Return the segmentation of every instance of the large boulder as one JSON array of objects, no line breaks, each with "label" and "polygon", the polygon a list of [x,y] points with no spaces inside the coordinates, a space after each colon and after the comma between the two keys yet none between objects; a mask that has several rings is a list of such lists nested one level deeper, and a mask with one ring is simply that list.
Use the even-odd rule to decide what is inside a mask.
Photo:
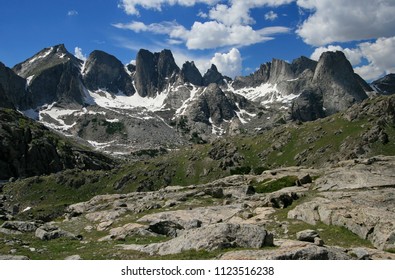
[{"label": "large boulder", "polygon": [[73,240],[78,240],[82,238],[69,232],[68,232],[61,229],[57,226],[52,224],[44,224],[44,225],[38,228],[35,232],[35,237],[45,241],[61,238],[65,238]]},{"label": "large boulder", "polygon": [[267,232],[264,228],[254,225],[244,225],[221,223],[201,228],[198,228],[185,231],[177,237],[171,240],[166,242],[147,245],[120,245],[124,249],[137,250],[145,253],[162,255],[175,254],[190,250],[203,250],[212,251],[220,249],[233,248],[261,248],[264,246],[273,246],[273,238],[272,234]]},{"label": "large boulder", "polygon": [[306,242],[287,240],[281,240],[274,243],[279,247],[272,250],[248,250],[227,252],[220,257],[221,260],[347,260],[351,258],[345,251],[335,247],[322,247]]},{"label": "large boulder", "polygon": [[34,232],[37,228],[41,226],[42,224],[41,222],[29,221],[5,221],[1,226],[1,228],[10,229],[8,230],[13,230],[21,232]]}]

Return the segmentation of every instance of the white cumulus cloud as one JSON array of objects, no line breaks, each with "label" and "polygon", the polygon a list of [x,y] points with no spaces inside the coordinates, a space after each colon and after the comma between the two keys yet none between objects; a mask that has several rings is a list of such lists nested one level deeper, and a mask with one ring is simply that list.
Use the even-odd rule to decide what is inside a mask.
[{"label": "white cumulus cloud", "polygon": [[[135,32],[148,32],[156,34],[166,34],[169,38],[166,40],[171,44],[177,44],[184,43],[188,49],[212,49],[222,47],[241,47],[263,42],[274,39],[274,35],[291,32],[291,28],[282,26],[263,28],[256,30],[252,26],[255,22],[250,13],[252,9],[266,6],[271,7],[275,7],[292,2],[296,0],[229,0],[228,1],[220,0],[121,0],[120,5],[129,15],[138,15],[138,8],[161,10],[164,5],[170,5],[193,6],[197,4],[205,4],[211,7],[208,13],[199,12],[198,17],[206,19],[208,21],[195,21],[191,27],[186,27],[179,24],[175,21],[170,22],[146,23],[139,21],[133,21],[129,23],[121,23],[113,24],[114,27],[131,30]],[[272,11],[267,15],[273,20],[277,15]]]},{"label": "white cumulus cloud", "polygon": [[372,80],[377,79],[386,74],[395,73],[395,37],[391,37],[389,38],[379,38],[373,43],[368,42],[359,44],[359,47],[364,57],[368,60],[369,64],[367,65],[355,68],[355,72],[363,77],[368,80]]},{"label": "white cumulus cloud", "polygon": [[216,65],[218,69],[218,71],[222,73],[224,75],[228,76],[232,78],[241,74],[242,68],[242,58],[240,53],[238,49],[234,48],[233,48],[227,53],[215,53],[214,57],[210,60],[211,63]]},{"label": "white cumulus cloud", "polygon": [[195,54],[178,48],[172,50],[176,63],[180,67],[187,61],[194,61],[195,66],[196,66],[201,74],[204,75],[213,63],[217,66],[218,71],[224,75],[228,76],[232,78],[241,74],[242,68],[242,57],[238,49],[233,48],[228,52],[222,53],[218,52],[213,55],[201,56]]},{"label": "white cumulus cloud", "polygon": [[[250,11],[255,8],[266,7],[276,7],[293,2],[295,0],[242,0],[244,1],[236,0],[224,1],[229,3],[227,4],[219,4],[212,8],[209,13],[209,17],[214,20],[221,22],[227,25],[239,24],[243,24],[247,25],[256,23],[255,21],[251,16]],[[274,17],[274,11],[273,14]]]},{"label": "white cumulus cloud", "polygon": [[70,16],[77,16],[79,14],[78,11],[74,10],[69,10],[71,11],[68,11],[67,15]]},{"label": "white cumulus cloud", "polygon": [[74,52],[74,56],[79,59],[85,61],[87,59],[86,56],[87,55],[84,55],[81,48],[79,47],[75,47]]},{"label": "white cumulus cloud", "polygon": [[341,0],[297,0],[298,6],[305,9],[310,10],[311,14],[309,18],[302,23],[297,30],[297,34],[302,37],[307,44],[317,46],[321,46],[336,42],[347,42],[357,40],[362,40],[375,39],[381,37],[390,37],[395,35],[395,0],[351,0],[347,1]]},{"label": "white cumulus cloud", "polygon": [[190,30],[175,22],[166,22],[149,24],[147,25],[142,22],[133,21],[133,22],[126,24],[119,23],[113,25],[114,27],[131,30],[135,32],[149,32],[157,34],[167,34],[170,38],[172,42],[184,42],[189,49],[209,49],[230,46],[246,46],[265,41],[272,40],[274,34],[286,33],[291,32],[289,28],[280,26],[264,28],[259,30],[254,30],[250,25],[235,25],[229,26],[216,21],[200,22],[195,22]]},{"label": "white cumulus cloud", "polygon": [[167,5],[173,6],[176,5],[185,6],[190,7],[195,5],[201,3],[209,5],[213,5],[221,1],[219,0],[120,0],[119,7],[123,9],[127,14],[134,15],[139,15],[139,10],[136,8],[139,6],[145,9],[151,9],[160,11],[162,10],[162,6]]},{"label": "white cumulus cloud", "polygon": [[273,11],[269,11],[269,12],[265,14],[265,19],[271,21],[273,21],[278,18],[278,14]]}]

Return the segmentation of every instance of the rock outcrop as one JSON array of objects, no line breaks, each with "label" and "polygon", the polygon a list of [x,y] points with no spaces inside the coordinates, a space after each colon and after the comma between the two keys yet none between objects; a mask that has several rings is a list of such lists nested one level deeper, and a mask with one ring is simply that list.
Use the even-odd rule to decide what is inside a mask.
[{"label": "rock outcrop", "polygon": [[189,82],[194,85],[199,86],[203,86],[203,78],[201,74],[195,65],[194,62],[190,62],[188,61],[184,63],[181,70],[181,75],[182,79],[186,82]]},{"label": "rock outcrop", "polygon": [[224,76],[218,71],[217,67],[213,64],[211,66],[203,76],[203,85],[206,86],[210,85],[210,84],[214,83],[218,85],[223,85],[225,84],[228,79],[228,81],[230,80],[229,78]]},{"label": "rock outcrop", "polygon": [[105,89],[109,92],[115,94],[121,93],[129,96],[135,93],[132,77],[125,71],[125,66],[116,57],[101,51],[96,50],[91,53],[85,63],[83,74],[83,80],[86,87],[90,90],[95,91],[101,89]]},{"label": "rock outcrop", "polygon": [[273,246],[273,236],[264,229],[260,227],[252,225],[241,225],[221,223],[197,229],[193,229],[185,231],[175,238],[167,242],[148,245],[122,245],[121,248],[128,250],[137,250],[146,253],[164,255],[175,254],[190,250],[205,250],[210,251],[229,248],[261,248],[264,246]]},{"label": "rock outcrop", "polygon": [[156,97],[156,95],[164,90],[166,86],[176,81],[176,74],[178,74],[180,70],[174,60],[172,53],[168,50],[164,50],[159,53],[151,53],[150,51],[142,49],[137,53],[136,64],[135,83],[138,94],[143,97]]},{"label": "rock outcrop", "polygon": [[310,201],[297,206],[288,213],[288,218],[302,220],[310,224],[315,224],[320,221],[328,225],[333,225],[342,226],[348,229],[362,238],[370,241],[379,249],[395,249],[395,228],[393,222],[394,213],[392,205],[395,203],[394,188],[395,178],[393,172],[395,169],[393,158],[375,158],[364,162],[347,162],[342,166],[335,169],[327,173],[316,181],[315,189],[320,191],[320,195]]},{"label": "rock outcrop", "polygon": [[25,79],[17,75],[9,68],[0,62],[0,107],[7,108],[26,108],[29,104],[28,100],[26,96],[28,92],[26,87],[26,83],[27,83]]},{"label": "rock outcrop", "polygon": [[391,73],[393,74],[389,74],[373,82],[372,82],[371,86],[381,94],[386,95],[394,94],[395,92],[395,74]]},{"label": "rock outcrop", "polygon": [[11,109],[0,109],[0,133],[1,137],[0,146],[0,179],[7,179],[11,177],[25,177],[53,173],[65,169],[75,168],[88,169],[108,169],[113,167],[115,162],[111,159],[98,153],[86,150],[77,147],[67,140],[56,134],[44,126],[34,121]]},{"label": "rock outcrop", "polygon": [[328,116],[337,112],[345,110],[355,103],[360,102],[368,97],[355,77],[353,69],[350,63],[342,52],[337,51],[335,52],[326,52],[321,55],[314,73],[314,76],[312,82],[322,91],[323,105]]},{"label": "rock outcrop", "polygon": [[273,243],[278,247],[272,250],[255,250],[253,251],[249,250],[230,252],[223,254],[220,259],[223,260],[348,260],[352,257],[345,252],[347,251],[334,247],[322,247],[306,242],[286,240],[277,240]]},{"label": "rock outcrop", "polygon": [[50,104],[54,102],[62,102],[66,104],[73,103],[84,104],[84,93],[81,87],[80,70],[82,62],[67,51],[64,45],[58,45],[53,47],[44,49],[29,59],[13,67],[14,72],[28,81],[28,87],[31,93],[30,100],[30,108],[35,108],[46,104]]}]

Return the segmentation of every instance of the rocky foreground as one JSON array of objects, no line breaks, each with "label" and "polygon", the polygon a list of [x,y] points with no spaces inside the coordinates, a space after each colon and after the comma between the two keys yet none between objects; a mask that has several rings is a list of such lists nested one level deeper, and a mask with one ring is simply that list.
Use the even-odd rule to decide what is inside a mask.
[{"label": "rocky foreground", "polygon": [[[73,259],[182,258],[251,259],[395,259],[395,157],[376,157],[365,160],[344,161],[331,168],[313,169],[294,167],[265,171],[260,175],[234,175],[203,185],[181,186],[170,186],[154,192],[94,196],[91,200],[69,206],[63,218],[49,223],[38,221],[5,221],[0,228],[0,240],[2,247],[0,259],[47,259],[67,257]],[[205,252],[205,256],[197,256],[197,252]]]}]

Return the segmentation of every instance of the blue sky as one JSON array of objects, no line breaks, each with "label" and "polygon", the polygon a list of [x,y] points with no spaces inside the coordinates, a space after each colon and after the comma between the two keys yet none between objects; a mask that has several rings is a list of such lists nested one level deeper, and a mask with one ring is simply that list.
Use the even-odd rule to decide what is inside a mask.
[{"label": "blue sky", "polygon": [[328,50],[342,50],[353,64],[355,71],[369,81],[395,71],[395,0],[227,0],[39,0],[0,0],[0,61],[10,67],[26,59],[46,47],[64,43],[69,51],[83,58],[96,49],[102,50],[114,55],[124,63],[134,60],[139,49],[143,48],[153,51],[171,49],[179,66],[187,60],[194,60],[202,74],[210,67],[211,63],[215,63],[221,72],[232,77],[252,73],[261,64],[277,58],[289,61],[303,55],[317,60],[322,52]]}]

